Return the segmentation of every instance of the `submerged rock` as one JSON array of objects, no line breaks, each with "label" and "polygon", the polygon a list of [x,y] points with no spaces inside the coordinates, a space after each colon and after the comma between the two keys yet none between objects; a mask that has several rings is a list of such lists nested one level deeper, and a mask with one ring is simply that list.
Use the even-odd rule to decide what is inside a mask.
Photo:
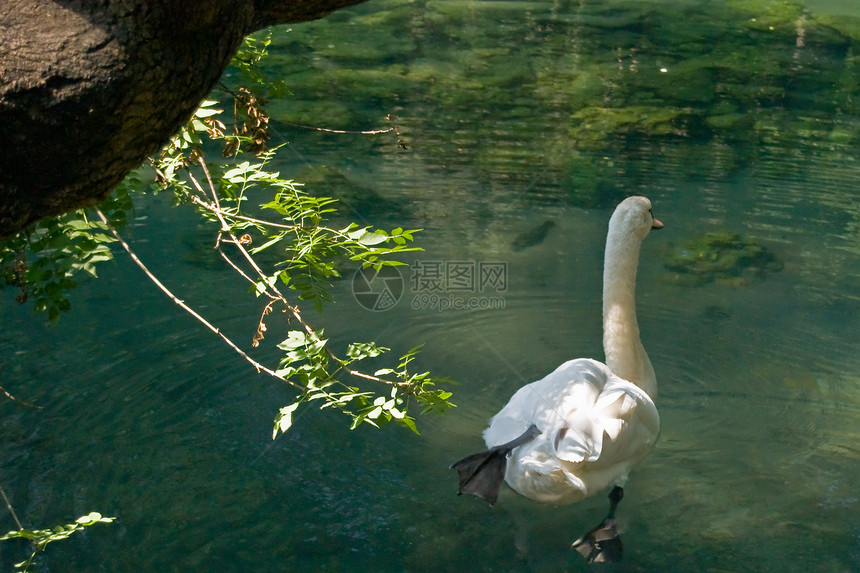
[{"label": "submerged rock", "polygon": [[675,273],[666,277],[666,281],[687,286],[695,286],[715,281],[732,286],[743,286],[752,277],[760,277],[782,269],[782,262],[778,260],[774,254],[754,240],[729,231],[715,231],[702,234],[669,251],[664,262],[665,267]]}]

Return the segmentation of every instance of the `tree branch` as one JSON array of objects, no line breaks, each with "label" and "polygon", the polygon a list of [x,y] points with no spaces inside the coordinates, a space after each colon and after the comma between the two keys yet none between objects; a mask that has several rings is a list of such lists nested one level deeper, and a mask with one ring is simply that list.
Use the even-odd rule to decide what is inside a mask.
[{"label": "tree branch", "polygon": [[19,519],[1,485],[0,488],[0,494],[3,498],[7,508],[10,512],[19,530],[20,531],[24,529],[22,524]]},{"label": "tree branch", "polygon": [[44,409],[40,406],[37,406],[28,402],[21,400],[17,398],[6,390],[1,384],[0,386],[0,390],[7,398],[24,406],[30,407],[38,409]]}]

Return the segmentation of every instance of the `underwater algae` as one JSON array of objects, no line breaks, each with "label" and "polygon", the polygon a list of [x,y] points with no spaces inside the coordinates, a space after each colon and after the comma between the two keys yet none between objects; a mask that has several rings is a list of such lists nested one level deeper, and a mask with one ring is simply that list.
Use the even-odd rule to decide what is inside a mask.
[{"label": "underwater algae", "polygon": [[673,273],[663,279],[664,281],[686,286],[696,286],[714,281],[731,286],[743,286],[753,277],[759,277],[781,270],[783,265],[771,251],[760,245],[755,240],[730,231],[712,231],[692,238],[681,245],[670,250],[664,257],[664,266]]},{"label": "underwater algae", "polygon": [[[293,95],[269,107],[274,122],[280,121],[342,129],[366,129],[383,126],[392,112],[402,119],[411,147],[429,165],[469,165],[487,184],[527,186],[537,198],[582,206],[604,206],[588,197],[634,186],[638,175],[627,159],[643,149],[672,154],[680,138],[720,149],[724,178],[746,164],[760,146],[798,140],[848,146],[860,142],[860,124],[846,120],[860,113],[860,83],[846,80],[857,65],[849,16],[844,27],[833,27],[834,15],[806,10],[799,1],[737,0],[726,3],[683,2],[670,6],[628,0],[597,3],[485,2],[406,2],[390,0],[370,8],[358,6],[277,36],[271,51]],[[808,104],[815,97],[815,117],[799,118],[794,109]],[[543,112],[537,117],[526,112],[536,108]]]}]

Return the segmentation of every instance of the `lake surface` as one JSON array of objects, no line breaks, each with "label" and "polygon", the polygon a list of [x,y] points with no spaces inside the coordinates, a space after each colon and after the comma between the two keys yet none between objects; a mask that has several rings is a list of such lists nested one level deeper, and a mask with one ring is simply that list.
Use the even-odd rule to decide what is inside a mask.
[{"label": "lake surface", "polygon": [[[573,357],[602,357],[600,290],[603,243],[611,209],[624,195],[647,194],[665,228],[644,243],[637,294],[642,338],[657,372],[662,431],[656,450],[633,471],[620,510],[626,559],[611,571],[860,571],[860,205],[856,188],[860,177],[860,8],[849,0],[679,2],[585,1],[574,2],[371,2],[318,21],[275,30],[267,71],[283,78],[293,94],[269,103],[276,141],[286,142],[280,172],[344,200],[343,217],[383,227],[425,228],[416,238],[424,251],[404,260],[402,298],[387,311],[368,311],[352,295],[350,274],[333,286],[337,302],[313,319],[339,344],[371,339],[400,353],[425,342],[417,367],[456,379],[453,411],[417,419],[421,437],[400,428],[348,430],[345,418],[307,408],[286,436],[270,440],[274,414],[293,399],[289,388],[260,375],[161,295],[123,254],[72,293],[72,310],[52,327],[4,294],[0,315],[0,385],[39,410],[0,400],[0,483],[27,527],[61,524],[94,510],[120,519],[51,546],[40,562],[43,571],[590,571],[569,543],[604,517],[604,494],[569,507],[544,507],[505,489],[493,509],[475,498],[457,497],[452,461],[482,448],[480,432],[516,389]],[[195,217],[160,196],[141,199],[129,237],[138,254],[171,288],[231,336],[249,346],[261,309],[241,280],[224,269],[209,248],[214,237]],[[452,282],[434,297],[417,279],[434,268],[476,272],[474,283]],[[26,556],[22,546],[0,542],[0,571]],[[396,128],[379,135],[315,131],[295,124],[349,131]],[[0,512],[0,531],[15,528],[6,509]]]}]

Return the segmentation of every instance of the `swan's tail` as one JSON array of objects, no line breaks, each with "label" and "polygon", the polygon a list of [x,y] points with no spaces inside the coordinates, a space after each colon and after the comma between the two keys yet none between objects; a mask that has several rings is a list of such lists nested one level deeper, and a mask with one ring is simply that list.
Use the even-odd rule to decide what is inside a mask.
[{"label": "swan's tail", "polygon": [[450,468],[458,471],[460,481],[457,495],[466,494],[474,495],[487,501],[491,507],[497,500],[501,486],[505,476],[508,454],[516,447],[533,439],[542,433],[535,425],[531,425],[523,434],[511,441],[482,452],[470,455],[452,464]]}]

